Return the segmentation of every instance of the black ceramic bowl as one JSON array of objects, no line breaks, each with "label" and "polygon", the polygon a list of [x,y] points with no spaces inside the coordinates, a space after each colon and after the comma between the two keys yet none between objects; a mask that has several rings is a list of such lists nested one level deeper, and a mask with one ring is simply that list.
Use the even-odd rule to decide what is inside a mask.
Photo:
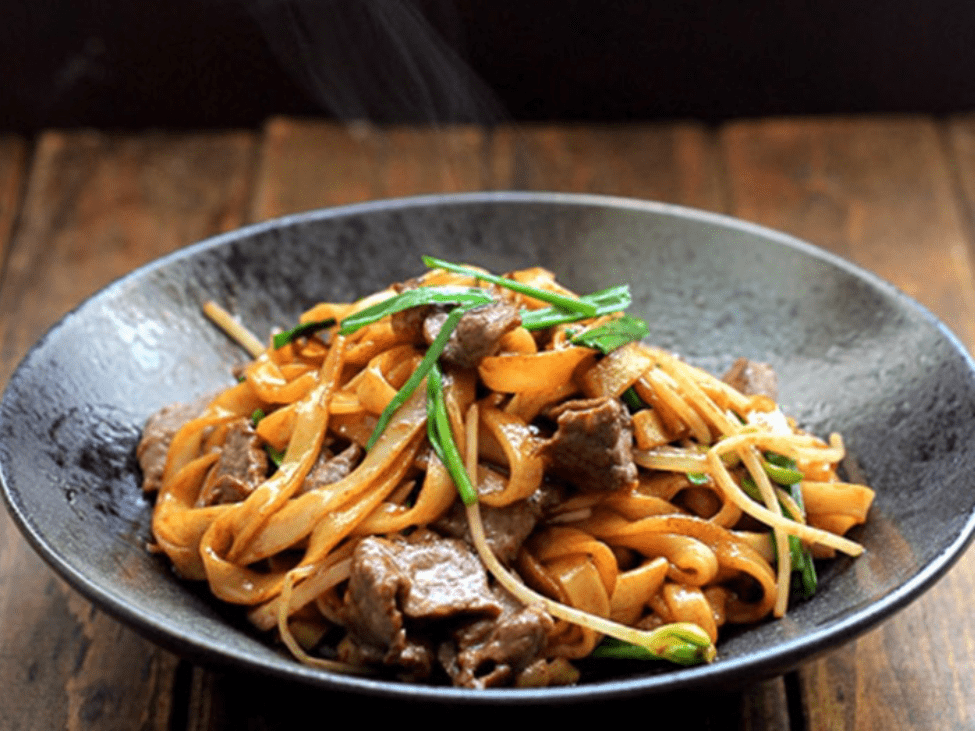
[{"label": "black ceramic bowl", "polygon": [[[963,347],[930,313],[888,284],[825,252],[784,235],[725,217],[659,204],[589,196],[500,193],[385,201],[294,216],[235,231],[187,248],[124,277],[70,313],[33,348],[9,382],[0,411],[0,470],[8,508],[34,548],[83,595],[156,641],[199,661],[224,663],[341,691],[378,694],[423,701],[545,703],[722,686],[782,672],[867,630],[928,588],[961,555],[975,524],[975,370]],[[595,669],[581,686],[557,689],[466,691],[339,676],[300,666],[200,590],[176,579],[162,558],[147,553],[151,505],[142,495],[133,450],[146,417],[164,404],[191,398],[228,384],[230,367],[246,356],[201,315],[200,304],[211,297],[223,303],[256,333],[293,323],[301,311],[319,300],[349,300],[420,272],[425,252],[502,271],[540,263],[580,293],[629,282],[635,298],[631,311],[649,321],[652,341],[718,372],[740,355],[771,362],[779,372],[783,407],[813,432],[845,434],[849,478],[870,483],[878,493],[867,525],[853,532],[868,550],[857,560],[841,558],[826,566],[818,594],[793,606],[786,619],[725,632],[715,664],[698,667],[612,665],[610,671]]]}]

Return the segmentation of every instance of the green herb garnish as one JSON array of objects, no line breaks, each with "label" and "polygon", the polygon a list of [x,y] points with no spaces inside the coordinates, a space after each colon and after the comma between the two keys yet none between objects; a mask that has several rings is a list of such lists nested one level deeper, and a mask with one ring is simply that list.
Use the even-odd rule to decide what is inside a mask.
[{"label": "green herb garnish", "polygon": [[780,485],[789,486],[797,484],[802,480],[804,476],[802,472],[798,470],[796,462],[790,458],[773,452],[766,452],[762,461],[762,465],[765,471],[772,480]]},{"label": "green herb garnish", "polygon": [[549,303],[563,310],[584,317],[592,317],[596,315],[596,306],[584,298],[577,298],[538,288],[500,276],[482,272],[476,269],[463,265],[451,263],[431,256],[422,256],[425,265],[431,268],[438,268],[474,277],[478,280],[492,283],[505,288]]},{"label": "green herb garnish", "polygon": [[379,438],[398,408],[409,399],[443,352],[451,334],[465,313],[480,303],[457,307],[449,313],[438,334],[428,348],[426,353],[418,366],[383,411],[369,440],[366,445],[367,450],[371,449]]},{"label": "green herb garnish", "polygon": [[[590,304],[595,308],[594,316],[606,315],[625,310],[631,304],[632,300],[628,285],[618,285],[598,292],[582,296],[579,300]],[[583,318],[574,313],[566,312],[560,308],[551,307],[534,310],[522,310],[522,326],[530,330],[536,330],[577,321]]]},{"label": "green herb garnish", "polygon": [[362,310],[342,320],[340,334],[347,335],[386,316],[415,307],[432,304],[477,305],[490,303],[494,300],[487,291],[476,288],[420,287],[405,291]]},{"label": "green herb garnish", "polygon": [[471,482],[462,458],[453,438],[443,392],[442,377],[439,364],[434,363],[427,376],[427,422],[428,438],[433,449],[445,466],[452,479],[465,506],[478,502],[478,496],[475,488]]},{"label": "green herb garnish", "polygon": [[705,650],[701,647],[699,638],[689,635],[685,638],[679,628],[674,626],[666,640],[653,650],[620,640],[610,636],[605,636],[592,652],[590,657],[606,659],[641,660],[666,660],[681,665],[693,665],[701,663],[704,659]]},{"label": "green herb garnish", "polygon": [[631,386],[621,394],[620,398],[624,402],[631,412],[639,411],[648,407],[633,387]]},{"label": "green herb garnish", "polygon": [[[789,535],[788,542],[793,571],[799,575],[802,587],[801,593],[803,597],[807,598],[813,595],[817,589],[818,581],[814,563],[810,550],[805,547],[797,536]],[[750,476],[745,475],[741,481],[741,487],[752,499],[759,503],[763,502],[757,486]],[[788,486],[790,495],[796,503],[800,510],[804,510],[802,500],[801,489],[797,483]],[[779,503],[785,516],[790,519],[796,520],[798,516],[793,516],[788,507],[780,499]],[[773,551],[776,545],[773,541]]]},{"label": "green herb garnish", "polygon": [[300,337],[306,336],[323,329],[333,326],[337,323],[334,318],[328,318],[323,320],[304,323],[298,325],[290,330],[275,334],[272,341],[274,349],[278,349],[292,342]]},{"label": "green herb garnish", "polygon": [[628,343],[641,340],[650,333],[645,320],[627,315],[623,316],[584,331],[572,337],[570,341],[573,345],[578,345],[599,350],[606,354]]}]

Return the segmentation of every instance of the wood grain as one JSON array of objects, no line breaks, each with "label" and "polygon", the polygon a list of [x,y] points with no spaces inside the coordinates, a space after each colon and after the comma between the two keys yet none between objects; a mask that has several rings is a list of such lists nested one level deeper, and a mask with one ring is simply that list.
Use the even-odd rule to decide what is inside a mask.
[{"label": "wood grain", "polygon": [[713,137],[702,124],[683,122],[666,125],[530,125],[500,129],[492,137],[489,184],[493,188],[561,191],[631,197],[654,200],[723,212],[727,207],[726,192]]},{"label": "wood grain", "polygon": [[[722,130],[721,139],[731,183],[733,214],[792,233],[825,247],[881,275],[928,306],[954,330],[970,349],[975,343],[975,294],[969,232],[951,173],[956,158],[941,145],[939,130],[930,120],[905,118],[753,121],[733,124]],[[934,589],[878,629],[800,670],[804,711],[809,729],[969,729],[975,716],[975,693],[969,681],[975,670],[975,620],[967,607],[974,588],[975,558],[970,552]]]},{"label": "wood grain", "polygon": [[[255,140],[250,134],[188,135],[151,134],[120,136],[91,132],[50,132],[39,138],[29,172],[25,197],[11,243],[0,296],[0,374],[4,382],[28,347],[63,313],[103,285],[155,257],[196,240],[240,224],[252,169]],[[177,659],[119,625],[61,583],[22,540],[7,514],[0,516],[0,643],[5,658],[32,658],[30,664],[0,662],[0,727],[7,729],[167,729],[172,715]]]},{"label": "wood grain", "polygon": [[259,172],[250,214],[251,220],[261,220],[291,213],[376,199],[434,193],[473,191],[485,187],[484,132],[473,127],[452,127],[437,129],[433,132],[401,127],[383,128],[365,124],[342,125],[338,123],[280,118],[272,120],[266,125]]},{"label": "wood grain", "polygon": [[12,135],[0,136],[0,259],[6,253],[15,219],[20,210],[24,185],[26,178],[26,170],[28,147],[26,140]]},{"label": "wood grain", "polygon": [[732,188],[734,215],[791,233],[843,256],[880,275],[938,314],[964,343],[975,343],[975,291],[971,289],[972,261],[963,220],[936,126],[930,119],[904,118],[797,120],[734,123],[722,129],[721,137]]}]

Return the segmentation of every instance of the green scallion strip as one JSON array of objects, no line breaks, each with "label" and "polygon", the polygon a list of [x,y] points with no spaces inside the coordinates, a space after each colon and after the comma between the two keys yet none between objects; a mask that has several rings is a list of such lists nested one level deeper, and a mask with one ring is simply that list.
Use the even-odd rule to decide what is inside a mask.
[{"label": "green scallion strip", "polygon": [[432,447],[447,469],[465,506],[477,503],[478,497],[476,489],[471,482],[462,457],[453,437],[443,391],[442,377],[438,363],[434,363],[427,376],[427,390],[428,436]]},{"label": "green scallion strip", "polygon": [[[600,316],[622,311],[629,307],[632,301],[628,285],[617,285],[591,294],[582,296],[579,300],[592,304],[595,309],[595,316]],[[566,312],[557,308],[544,308],[536,310],[522,310],[522,325],[529,330],[536,330],[577,321],[583,319],[580,315]]]},{"label": "green scallion strip", "polygon": [[599,326],[588,329],[572,337],[570,343],[599,350],[605,355],[628,343],[641,340],[649,334],[649,328],[644,320],[624,314],[622,317],[605,322]]},{"label": "green scallion strip", "polygon": [[254,410],[251,416],[251,420],[252,426],[256,427],[261,420],[265,417],[265,413],[262,409],[258,408]]},{"label": "green scallion strip", "polygon": [[762,461],[763,468],[770,478],[775,482],[781,485],[790,486],[799,483],[804,477],[803,473],[798,469],[795,461],[785,456],[772,452],[766,452]]},{"label": "green scallion strip", "polygon": [[269,458],[276,467],[280,467],[284,458],[285,452],[275,448],[269,444],[265,444],[264,448]]},{"label": "green scallion strip", "polygon": [[[802,543],[797,536],[787,535],[793,572],[798,573],[802,584],[802,595],[807,598],[816,592],[818,581],[815,567],[811,552]],[[757,502],[762,503],[761,495],[756,484],[748,475],[741,479],[741,487],[749,496]],[[801,491],[797,483],[789,486],[791,495],[799,508],[802,509]],[[797,516],[793,516],[787,507],[779,501],[785,517],[795,520]],[[776,545],[773,541],[773,550]]]},{"label": "green scallion strip", "polygon": [[549,303],[563,310],[585,317],[592,317],[596,315],[596,306],[582,298],[576,298],[541,289],[506,278],[484,272],[462,265],[449,262],[430,256],[422,256],[425,265],[430,268],[438,268],[474,277],[478,280],[491,283]]},{"label": "green scallion strip", "polygon": [[336,322],[334,318],[328,318],[324,320],[314,321],[300,324],[290,330],[275,334],[273,337],[273,348],[278,349],[297,339],[311,334],[319,330],[333,326]]},{"label": "green scallion strip", "polygon": [[621,394],[620,398],[632,413],[638,411],[649,407],[648,406],[637,393],[634,387],[630,386]]},{"label": "green scallion strip", "polygon": [[388,315],[418,306],[434,304],[475,305],[491,303],[493,299],[487,291],[475,288],[420,287],[405,291],[351,315],[342,320],[339,334],[348,335],[364,326],[377,321]]},{"label": "green scallion strip", "polygon": [[450,312],[434,341],[430,345],[424,357],[413,373],[396,394],[381,414],[372,434],[366,445],[367,450],[371,449],[375,444],[399,407],[408,400],[435,363],[443,351],[451,334],[464,314],[476,305],[458,306]]},{"label": "green scallion strip", "polygon": [[698,664],[702,661],[700,644],[683,639],[678,631],[670,635],[661,645],[653,650],[620,640],[610,636],[605,636],[600,644],[596,646],[590,656],[594,658],[632,660],[665,660],[681,665],[693,665]]}]

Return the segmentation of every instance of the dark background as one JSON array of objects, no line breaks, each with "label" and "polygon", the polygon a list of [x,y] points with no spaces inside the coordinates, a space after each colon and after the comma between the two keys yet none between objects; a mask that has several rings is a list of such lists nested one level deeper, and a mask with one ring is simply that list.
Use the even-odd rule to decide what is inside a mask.
[{"label": "dark background", "polygon": [[692,117],[714,122],[732,117],[780,114],[894,112],[948,113],[975,108],[975,3],[963,0],[889,0],[885,2],[718,2],[604,2],[569,0],[133,0],[6,0],[0,19],[0,129],[28,131],[45,127],[99,126],[109,128],[251,126],[273,114],[322,115],[390,121],[630,120]]}]

